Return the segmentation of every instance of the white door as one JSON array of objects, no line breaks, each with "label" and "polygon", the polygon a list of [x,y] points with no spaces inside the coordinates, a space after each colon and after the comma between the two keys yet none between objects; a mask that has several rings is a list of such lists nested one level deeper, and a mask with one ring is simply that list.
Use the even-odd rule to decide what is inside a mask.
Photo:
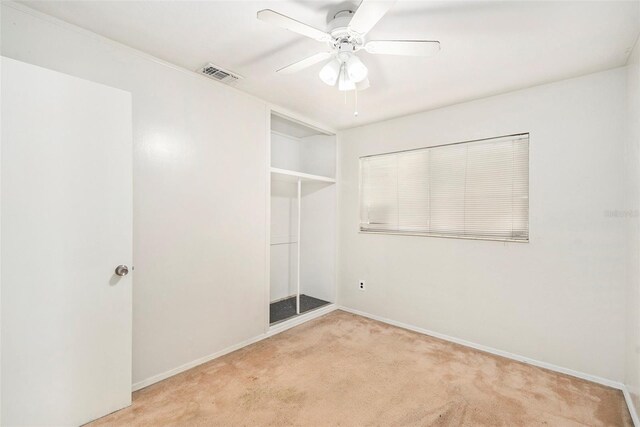
[{"label": "white door", "polygon": [[131,95],[127,92],[2,57],[1,190],[1,374],[2,425],[79,425],[129,405],[131,401],[132,275],[119,276],[113,273],[118,265],[132,266],[132,126]]}]

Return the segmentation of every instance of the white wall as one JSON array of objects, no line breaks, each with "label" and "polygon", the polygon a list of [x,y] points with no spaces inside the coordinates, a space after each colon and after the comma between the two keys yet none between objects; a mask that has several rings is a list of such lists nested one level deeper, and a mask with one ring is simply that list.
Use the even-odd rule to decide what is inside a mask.
[{"label": "white wall", "polygon": [[630,394],[637,414],[640,414],[640,220],[639,216],[640,202],[640,42],[636,42],[636,45],[630,57],[627,68],[627,82],[629,137],[625,157],[627,164],[627,187],[629,192],[626,207],[628,214],[626,219],[628,227],[627,235],[628,249],[628,266],[627,323],[626,367],[625,383]]},{"label": "white wall", "polygon": [[331,177],[335,177],[336,169],[336,139],[334,135],[316,135],[298,138],[274,132],[271,135],[271,166],[278,168],[296,171],[310,174]]},{"label": "white wall", "polygon": [[306,137],[300,139],[302,148],[301,155],[302,159],[301,163],[302,171],[311,174],[329,177],[335,177],[336,171],[336,137],[333,135],[314,135]]},{"label": "white wall", "polygon": [[[623,145],[626,137],[625,70],[621,68],[356,128],[339,133],[339,268],[338,303],[347,307],[610,380],[621,382],[624,376],[625,282],[626,222],[607,213],[625,208]],[[425,237],[358,234],[358,156],[530,131],[530,243],[510,243]],[[366,292],[357,291],[357,281],[366,280]]]},{"label": "white wall", "polygon": [[278,133],[272,132],[271,135],[271,161],[270,165],[277,168],[298,171],[303,171],[302,157],[301,154],[302,145],[299,138],[297,138]]},{"label": "white wall", "polygon": [[2,55],[130,91],[133,96],[134,158],[134,201],[133,378],[136,383],[264,333],[267,318],[265,288],[267,226],[265,220],[267,177],[266,105],[257,99],[206,79],[159,63],[98,37],[18,11],[8,5],[2,4]]}]

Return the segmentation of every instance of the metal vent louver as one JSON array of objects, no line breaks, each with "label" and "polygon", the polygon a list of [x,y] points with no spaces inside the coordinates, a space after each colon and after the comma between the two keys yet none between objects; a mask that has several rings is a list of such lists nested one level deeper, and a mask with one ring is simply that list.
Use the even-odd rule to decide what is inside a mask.
[{"label": "metal vent louver", "polygon": [[230,84],[235,82],[242,78],[242,77],[229,71],[222,68],[211,63],[208,63],[198,71],[204,75],[214,80],[225,83]]}]

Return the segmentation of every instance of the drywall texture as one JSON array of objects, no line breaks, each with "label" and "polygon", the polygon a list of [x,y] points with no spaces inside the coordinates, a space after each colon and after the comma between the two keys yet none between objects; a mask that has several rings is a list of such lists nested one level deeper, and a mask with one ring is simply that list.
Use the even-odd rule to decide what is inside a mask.
[{"label": "drywall texture", "polygon": [[[621,68],[347,130],[339,134],[339,303],[348,307],[573,370],[619,382],[624,378],[626,247],[626,221],[620,216],[625,206],[624,147],[626,135],[626,70]],[[358,157],[366,155],[511,134],[530,131],[530,243],[511,243],[427,237],[359,234]],[[357,291],[358,280],[366,280],[366,292]]]},{"label": "drywall texture", "polygon": [[640,414],[640,220],[639,216],[640,202],[640,43],[636,42],[636,46],[630,57],[627,68],[627,92],[629,133],[628,144],[625,154],[628,175],[626,180],[628,192],[627,210],[628,214],[626,219],[628,227],[627,237],[628,251],[628,264],[627,331],[626,362],[625,384],[631,396],[637,414]]},{"label": "drywall texture", "polygon": [[88,33],[44,20],[2,4],[2,55],[129,91],[133,95],[134,161],[134,194],[133,381],[139,382],[264,333],[267,321],[265,248],[267,236],[265,204],[267,183],[266,105],[256,99],[214,82],[160,64]]}]

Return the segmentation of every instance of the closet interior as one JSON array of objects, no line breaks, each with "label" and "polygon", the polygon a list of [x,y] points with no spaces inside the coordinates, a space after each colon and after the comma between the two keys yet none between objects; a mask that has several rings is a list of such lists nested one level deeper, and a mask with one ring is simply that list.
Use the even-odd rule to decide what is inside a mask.
[{"label": "closet interior", "polygon": [[271,181],[270,204],[271,227],[270,234],[270,321],[271,325],[335,302],[336,214],[336,139],[334,135],[272,112],[271,117],[271,159],[270,167]]}]

